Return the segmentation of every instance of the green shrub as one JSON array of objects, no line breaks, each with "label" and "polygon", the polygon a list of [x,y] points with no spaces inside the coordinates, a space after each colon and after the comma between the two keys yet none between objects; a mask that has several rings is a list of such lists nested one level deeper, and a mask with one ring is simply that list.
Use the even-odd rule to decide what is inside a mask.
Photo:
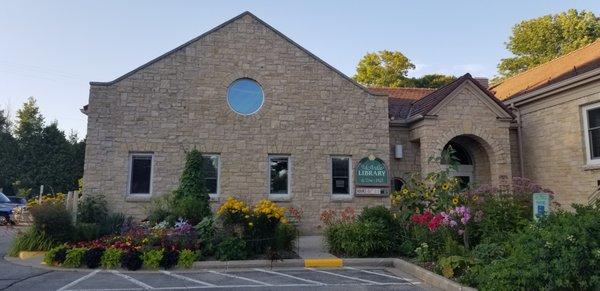
[{"label": "green shrub", "polygon": [[367,222],[365,221],[379,222],[383,224],[388,228],[392,229],[397,226],[396,220],[390,210],[385,207],[381,205],[382,206],[369,207],[365,207],[360,215],[355,219],[359,222]]},{"label": "green shrub", "polygon": [[472,241],[484,243],[501,243],[507,240],[511,234],[517,232],[527,225],[531,218],[526,216],[526,213],[517,201],[511,197],[488,197],[482,205],[480,209],[483,213],[481,221],[475,224],[471,232]]},{"label": "green shrub", "polygon": [[234,236],[228,236],[216,246],[216,250],[215,254],[217,259],[221,261],[238,260],[242,260],[247,258],[246,242],[242,239]]},{"label": "green shrub", "polygon": [[33,220],[33,227],[38,231],[44,233],[47,238],[59,243],[68,242],[71,238],[73,227],[70,213],[66,209],[63,204],[57,204],[49,203],[47,204],[37,205],[30,208],[30,210]]},{"label": "green shrub", "polygon": [[83,199],[79,201],[78,206],[78,222],[87,223],[95,223],[99,224],[103,221],[108,217],[108,212],[107,201],[103,195],[85,195]]},{"label": "green shrub", "polygon": [[438,260],[437,266],[438,270],[437,271],[441,273],[444,277],[449,278],[454,278],[462,276],[468,269],[473,263],[469,258],[461,256],[453,256],[443,257]]},{"label": "green shrub", "polygon": [[14,257],[18,256],[20,251],[47,251],[55,247],[58,243],[51,239],[42,232],[37,230],[33,228],[28,228],[23,232],[18,234],[14,239],[9,250],[8,255]]},{"label": "green shrub", "polygon": [[110,213],[106,218],[101,220],[100,224],[100,234],[101,236],[120,233],[124,223],[125,223],[126,219],[125,215],[121,213]]},{"label": "green shrub", "polygon": [[148,250],[142,253],[141,258],[145,267],[151,269],[157,269],[160,265],[163,257],[163,253],[164,253],[162,249],[156,249],[152,250]]},{"label": "green shrub", "polygon": [[501,259],[506,255],[506,251],[504,247],[499,244],[492,243],[488,244],[480,244],[474,247],[471,253],[473,257],[477,261],[482,264],[488,264],[495,260]]},{"label": "green shrub", "polygon": [[204,217],[212,217],[212,213],[210,208],[208,191],[204,184],[205,179],[203,173],[204,165],[207,161],[202,156],[198,150],[194,149],[186,153],[186,163],[180,179],[180,185],[173,193],[174,197],[171,201],[173,214],[178,217],[188,220],[193,225],[199,223]]},{"label": "green shrub", "polygon": [[277,227],[275,232],[276,242],[276,249],[279,251],[293,251],[294,247],[294,242],[296,241],[298,234],[297,229],[293,225],[280,223]]},{"label": "green shrub", "polygon": [[46,265],[51,266],[56,264],[60,264],[64,262],[64,257],[61,261],[59,257],[65,256],[61,254],[64,253],[66,256],[67,247],[64,245],[60,245],[49,250],[45,253],[43,261]]},{"label": "green shrub", "polygon": [[197,253],[191,250],[185,249],[186,250],[182,250],[179,254],[178,261],[178,266],[184,268],[191,268],[196,260],[198,256],[197,257]]},{"label": "green shrub", "polygon": [[506,257],[482,266],[475,281],[478,288],[482,290],[515,290],[519,289],[536,290],[600,290],[600,204],[593,206],[574,206],[577,212],[555,212],[541,219],[539,223],[531,223],[527,229],[511,237]]},{"label": "green shrub", "polygon": [[87,249],[83,248],[74,248],[67,251],[65,260],[63,264],[64,267],[75,268],[76,268],[80,267],[83,263],[85,253],[86,253]]},{"label": "green shrub", "polygon": [[101,260],[101,265],[103,268],[110,269],[119,267],[121,263],[121,259],[123,255],[123,251],[119,249],[115,248],[107,248],[102,255]]},{"label": "green shrub", "polygon": [[331,252],[352,257],[368,257],[372,256],[376,257],[385,256],[389,254],[393,251],[394,241],[390,240],[388,230],[383,223],[372,221],[366,221],[358,222],[349,223],[343,222],[331,224],[325,230],[324,235],[326,242],[329,247]]},{"label": "green shrub", "polygon": [[89,241],[94,240],[100,237],[101,235],[100,225],[96,223],[78,223],[80,222],[76,223],[74,229],[75,229],[75,233],[73,237],[74,242],[75,241]]}]

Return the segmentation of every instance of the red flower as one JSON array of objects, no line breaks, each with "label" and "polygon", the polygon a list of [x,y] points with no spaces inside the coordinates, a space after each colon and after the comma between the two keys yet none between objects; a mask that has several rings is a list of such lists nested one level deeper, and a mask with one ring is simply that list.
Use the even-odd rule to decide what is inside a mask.
[{"label": "red flower", "polygon": [[442,215],[439,213],[438,213],[429,221],[428,226],[429,230],[432,231],[436,230],[441,224],[442,223],[444,219]]}]

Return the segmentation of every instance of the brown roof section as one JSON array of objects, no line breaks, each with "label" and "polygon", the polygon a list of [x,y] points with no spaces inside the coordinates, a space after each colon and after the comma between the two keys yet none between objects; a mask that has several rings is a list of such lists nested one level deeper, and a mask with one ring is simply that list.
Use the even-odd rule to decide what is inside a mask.
[{"label": "brown roof section", "polygon": [[419,99],[432,92],[437,90],[433,88],[423,88],[405,87],[395,88],[377,87],[367,88],[373,94],[385,94],[391,97],[397,98],[408,99],[414,100]]},{"label": "brown roof section", "polygon": [[573,77],[600,67],[600,40],[597,41],[543,64],[509,78],[498,84],[491,87],[490,89],[500,100],[504,100],[522,95],[527,93]]},{"label": "brown roof section", "polygon": [[510,110],[477,80],[467,73],[448,84],[438,89],[416,88],[368,88],[372,92],[383,93],[389,95],[388,103],[389,117],[394,120],[400,119],[404,119],[420,115],[425,115],[461,85],[466,81],[470,81],[508,113],[512,116]]}]

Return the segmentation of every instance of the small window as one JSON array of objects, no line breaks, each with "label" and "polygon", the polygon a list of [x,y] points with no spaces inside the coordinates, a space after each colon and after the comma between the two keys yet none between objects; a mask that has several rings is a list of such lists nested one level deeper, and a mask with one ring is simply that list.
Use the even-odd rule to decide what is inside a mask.
[{"label": "small window", "polygon": [[331,159],[331,190],[333,195],[342,194],[346,195],[351,194],[350,184],[351,162],[350,157],[338,156],[332,156]]},{"label": "small window", "polygon": [[592,104],[594,105],[587,106],[583,108],[584,114],[584,131],[586,146],[585,144],[586,149],[587,161],[588,164],[600,164],[600,104]]},{"label": "small window", "polygon": [[259,111],[263,104],[264,100],[264,96],[262,88],[256,81],[246,78],[235,80],[229,87],[227,93],[227,101],[232,110],[241,115],[250,115]]},{"label": "small window", "polygon": [[205,185],[207,189],[210,196],[214,197],[218,196],[219,192],[219,169],[220,171],[219,155],[215,154],[209,155],[203,155],[203,174],[205,178]]},{"label": "small window", "polygon": [[269,194],[284,195],[290,194],[290,161],[289,156],[269,156],[270,190]]},{"label": "small window", "polygon": [[129,188],[129,194],[145,194],[147,195],[151,193],[152,167],[152,154],[132,154],[131,157],[130,169]]}]

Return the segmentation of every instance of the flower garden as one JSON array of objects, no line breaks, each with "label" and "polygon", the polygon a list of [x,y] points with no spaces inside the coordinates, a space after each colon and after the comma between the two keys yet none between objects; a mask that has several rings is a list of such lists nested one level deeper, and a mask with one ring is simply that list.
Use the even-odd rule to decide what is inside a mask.
[{"label": "flower garden", "polygon": [[8,255],[16,256],[22,251],[46,251],[44,258],[45,264],[73,268],[84,267],[91,268],[122,268],[130,270],[180,267],[189,269],[196,260],[229,260],[260,259],[275,260],[298,257],[294,250],[294,243],[298,235],[295,225],[301,221],[301,210],[281,207],[269,200],[261,200],[255,205],[249,205],[244,201],[231,197],[219,206],[217,213],[213,215],[209,205],[209,198],[202,181],[202,157],[198,151],[192,150],[187,155],[185,168],[178,188],[168,195],[155,199],[148,210],[149,218],[139,223],[119,213],[109,213],[107,203],[102,195],[85,196],[79,203],[76,224],[65,206],[64,195],[45,196],[40,203],[36,201],[28,204],[34,225],[16,236]]},{"label": "flower garden", "polygon": [[575,211],[563,211],[560,205],[555,204],[551,213],[537,221],[533,219],[532,194],[538,192],[553,193],[526,179],[514,177],[512,184],[502,189],[485,186],[462,190],[459,181],[450,175],[453,165],[446,170],[432,173],[423,178],[411,178],[401,190],[391,195],[392,208],[381,206],[366,208],[357,216],[354,209],[348,207],[339,213],[328,209],[321,214],[326,242],[331,252],[341,257],[402,257],[429,270],[466,285],[484,290],[600,290],[600,204],[583,206],[574,204]]}]

